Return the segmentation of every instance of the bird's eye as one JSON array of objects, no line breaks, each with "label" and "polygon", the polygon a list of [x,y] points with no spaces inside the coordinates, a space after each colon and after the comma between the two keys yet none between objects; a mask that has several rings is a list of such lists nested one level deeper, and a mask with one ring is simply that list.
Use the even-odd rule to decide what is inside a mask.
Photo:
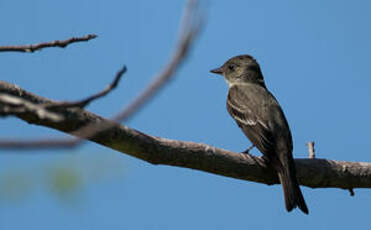
[{"label": "bird's eye", "polygon": [[235,65],[234,64],[230,64],[228,67],[229,70],[233,71],[235,69]]}]

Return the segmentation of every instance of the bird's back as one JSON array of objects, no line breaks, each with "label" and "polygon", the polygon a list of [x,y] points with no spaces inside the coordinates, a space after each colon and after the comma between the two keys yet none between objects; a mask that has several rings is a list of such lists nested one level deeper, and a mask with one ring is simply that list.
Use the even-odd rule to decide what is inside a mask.
[{"label": "bird's back", "polygon": [[256,84],[246,83],[231,86],[228,93],[227,106],[228,111],[253,144],[265,155],[269,156],[278,152],[292,152],[292,139],[290,130],[287,121],[279,104],[275,98],[266,88]]}]

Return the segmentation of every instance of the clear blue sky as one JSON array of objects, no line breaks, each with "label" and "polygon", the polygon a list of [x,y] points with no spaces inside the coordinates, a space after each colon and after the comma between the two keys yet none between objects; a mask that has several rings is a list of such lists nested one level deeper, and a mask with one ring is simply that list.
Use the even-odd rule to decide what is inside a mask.
[{"label": "clear blue sky", "polygon": [[[371,6],[369,1],[222,1],[210,0],[203,3],[207,13],[207,23],[188,60],[176,77],[156,98],[126,125],[154,135],[175,139],[205,143],[234,151],[243,151],[250,143],[228,115],[225,106],[227,87],[222,78],[210,74],[209,70],[220,65],[227,59],[235,55],[249,53],[259,60],[268,87],[281,103],[292,129],[295,157],[307,157],[305,142],[315,140],[318,157],[340,160],[370,162],[371,72],[370,64],[371,42]],[[0,151],[0,179],[12,174],[15,178],[7,182],[1,181],[1,191],[20,182],[25,194],[13,199],[0,199],[0,229],[216,229],[363,229],[370,228],[371,189],[356,189],[352,198],[348,191],[339,189],[311,189],[302,187],[310,212],[308,217],[297,211],[290,213],[285,212],[280,186],[269,186],[219,176],[193,170],[162,166],[155,166],[89,142],[77,151],[34,151],[21,153]],[[185,1],[50,1],[35,0],[31,1],[0,1],[1,45],[37,43],[94,33],[100,37],[87,43],[74,44],[66,49],[51,48],[33,54],[5,53],[0,54],[0,79],[17,84],[27,90],[46,97],[61,100],[81,98],[103,88],[123,64],[128,65],[128,72],[116,91],[90,106],[89,110],[104,116],[111,115],[132,99],[163,66],[171,53],[178,30],[179,20]],[[81,184],[67,201],[59,199],[44,181],[49,176],[50,168],[56,167],[66,161],[81,177]],[[65,136],[55,131],[30,125],[16,119],[1,119],[0,124],[0,137]]]}]

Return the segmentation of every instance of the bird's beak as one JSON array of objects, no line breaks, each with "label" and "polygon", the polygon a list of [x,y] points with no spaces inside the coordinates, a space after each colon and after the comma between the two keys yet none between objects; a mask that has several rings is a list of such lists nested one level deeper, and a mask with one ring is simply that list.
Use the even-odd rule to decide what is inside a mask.
[{"label": "bird's beak", "polygon": [[223,72],[222,67],[221,67],[214,69],[209,72],[213,73],[218,74],[223,74]]}]

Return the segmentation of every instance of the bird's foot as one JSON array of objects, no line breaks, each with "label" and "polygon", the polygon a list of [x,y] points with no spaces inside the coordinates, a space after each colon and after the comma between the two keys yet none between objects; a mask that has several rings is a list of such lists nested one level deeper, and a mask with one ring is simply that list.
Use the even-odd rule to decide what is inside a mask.
[{"label": "bird's foot", "polygon": [[253,145],[249,147],[244,151],[240,153],[246,154],[249,154],[249,151],[255,147],[255,145]]}]

